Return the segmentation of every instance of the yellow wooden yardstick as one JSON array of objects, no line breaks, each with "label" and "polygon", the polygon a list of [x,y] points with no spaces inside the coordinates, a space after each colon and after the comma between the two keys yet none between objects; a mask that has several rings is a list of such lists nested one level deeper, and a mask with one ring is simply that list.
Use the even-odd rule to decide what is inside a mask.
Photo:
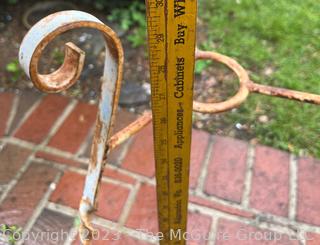
[{"label": "yellow wooden yardstick", "polygon": [[158,212],[158,218],[160,231],[165,237],[160,240],[160,244],[185,244],[185,239],[187,219],[190,155],[192,119],[192,107],[195,53],[196,30],[197,0],[146,0],[147,11],[148,33],[152,98],[152,104],[156,169]]}]

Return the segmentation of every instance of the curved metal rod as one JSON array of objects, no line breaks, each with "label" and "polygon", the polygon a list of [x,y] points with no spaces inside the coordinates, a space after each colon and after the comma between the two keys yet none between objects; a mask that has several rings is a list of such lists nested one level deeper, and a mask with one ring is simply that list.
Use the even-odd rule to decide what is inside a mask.
[{"label": "curved metal rod", "polygon": [[207,113],[214,113],[223,112],[237,107],[244,102],[249,94],[249,90],[247,85],[250,81],[249,77],[245,69],[240,65],[233,59],[227,56],[218,53],[207,51],[196,50],[196,54],[195,56],[197,60],[210,60],[225,64],[227,66],[236,73],[240,84],[238,92],[232,97],[227,100],[222,102],[212,103],[204,103],[193,101],[193,110],[198,112]]},{"label": "curved metal rod", "polygon": [[293,90],[283,88],[275,87],[264,85],[257,84],[252,81],[251,80],[249,84],[247,84],[249,91],[251,92],[258,93],[266,95],[279,97],[283,98],[290,99],[302,102],[320,105],[320,95],[309,93]]},{"label": "curved metal rod", "polygon": [[31,79],[37,88],[46,92],[58,92],[68,88],[77,81],[83,67],[85,53],[79,49],[76,45],[68,42],[65,46],[65,57],[63,65],[56,71],[50,74],[39,74],[38,69],[38,65],[41,55],[47,44],[60,34],[72,29],[83,27],[87,27],[99,30],[103,34],[106,44],[106,54],[105,59],[104,74],[101,80],[101,96],[99,102],[99,110],[96,121],[96,125],[92,147],[90,161],[83,194],[79,210],[82,223],[82,227],[81,238],[84,244],[89,244],[88,238],[93,230],[90,221],[90,214],[95,210],[97,193],[102,171],[104,167],[104,156],[108,149],[108,141],[111,135],[111,131],[117,106],[122,77],[123,55],[123,50],[120,41],[112,29],[111,29],[95,17],[89,14],[78,11],[63,11],[48,16],[38,22],[26,35],[20,47],[19,56],[20,63],[26,73]]},{"label": "curved metal rod", "polygon": [[196,50],[196,59],[199,60],[203,59],[210,60],[225,64],[229,68],[236,73],[239,80],[239,89],[236,94],[232,97],[223,102],[211,103],[203,103],[195,101],[193,103],[193,110],[198,112],[207,113],[215,113],[224,112],[230,110],[239,106],[244,102],[251,92],[258,93],[266,95],[279,97],[283,98],[296,100],[302,102],[314,104],[320,104],[320,95],[281,88],[263,85],[258,84],[251,81],[246,70],[238,63],[234,59],[224,55],[215,52],[209,51],[204,51]]}]

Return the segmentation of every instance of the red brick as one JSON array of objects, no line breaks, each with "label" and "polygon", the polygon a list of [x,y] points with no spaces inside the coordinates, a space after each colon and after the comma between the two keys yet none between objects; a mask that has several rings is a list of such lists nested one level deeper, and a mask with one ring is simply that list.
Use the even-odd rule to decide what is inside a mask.
[{"label": "red brick", "polygon": [[77,174],[77,173],[66,171],[63,176],[59,182],[55,190],[52,194],[50,198],[50,201],[62,204],[63,205],[69,206],[75,209],[79,208],[79,203],[81,199],[84,184],[85,180],[85,176]]},{"label": "red brick", "polygon": [[195,188],[197,185],[198,180],[200,173],[207,149],[209,141],[210,136],[208,133],[201,131],[197,130],[193,130],[192,133],[192,144],[191,148],[190,173],[190,188]]},{"label": "red brick", "polygon": [[[90,158],[91,152],[92,143],[93,137],[94,129],[90,131],[89,132],[87,139],[87,145],[84,150],[81,154],[80,156],[86,158]],[[95,127],[94,125],[93,127]]]},{"label": "red brick", "polygon": [[87,168],[87,165],[83,163],[62,157],[52,154],[41,151],[36,153],[35,157],[46,160],[61,164],[67,165],[68,166],[80,168],[85,169]]},{"label": "red brick", "polygon": [[0,137],[4,135],[5,133],[6,128],[8,119],[10,114],[14,97],[14,94],[10,93],[0,93]]},{"label": "red brick", "polygon": [[252,184],[250,198],[250,203],[251,207],[261,210],[261,211],[270,213],[281,216],[288,216],[289,190],[289,154],[269,147],[261,146],[257,146],[255,156],[255,160],[252,180]]},{"label": "red brick", "polygon": [[196,213],[189,213],[188,216],[188,226],[187,231],[189,235],[187,238],[188,244],[197,245],[203,245],[207,244],[207,242],[211,226],[212,219],[208,216],[202,214]]},{"label": "red brick", "polygon": [[246,168],[247,152],[248,146],[245,142],[225,137],[220,137],[218,136],[214,138],[214,143],[207,172],[208,172],[206,179],[204,190],[207,194],[216,196],[220,198],[239,203],[241,202],[244,185],[244,183]]},{"label": "red brick", "polygon": [[107,163],[110,164],[118,166],[121,164],[121,161],[125,152],[128,147],[128,143],[129,144],[131,143],[128,141],[126,141],[112,150],[109,154],[107,158]]},{"label": "red brick", "polygon": [[44,97],[42,101],[17,131],[15,134],[15,137],[28,141],[36,143],[41,143],[45,138],[49,132],[54,123],[62,113],[65,108],[68,104],[69,100],[64,97],[56,95],[49,95]]},{"label": "red brick", "polygon": [[17,106],[15,115],[14,116],[11,124],[8,131],[9,135],[15,130],[23,118],[25,114],[39,99],[41,95],[39,94],[41,93],[34,90],[27,91],[29,90],[26,90],[22,92],[24,93],[19,94],[18,106]]},{"label": "red brick", "polygon": [[307,243],[305,244],[308,245],[319,245],[320,243],[320,234],[311,233],[307,233],[305,238],[306,238]]},{"label": "red brick", "polygon": [[206,207],[226,213],[242,217],[249,218],[255,218],[255,214],[251,212],[243,210],[230,206],[224,205],[214,201],[210,200],[209,200],[195,196],[190,196],[189,201],[195,204]]},{"label": "red brick", "polygon": [[131,184],[133,184],[137,181],[135,179],[123,173],[122,173],[116,169],[113,169],[107,166],[104,171],[103,174],[104,176],[117,180]]},{"label": "red brick", "polygon": [[[153,177],[155,173],[154,160],[152,123],[145,128],[141,131],[135,136],[126,156],[123,161],[122,167],[132,172],[147,176],[149,177]],[[190,184],[191,188],[195,188],[197,183],[201,168],[205,155],[209,139],[209,134],[200,131],[194,130],[193,133],[193,138],[191,158],[190,177]]]},{"label": "red brick", "polygon": [[[114,127],[112,131],[112,135],[113,135],[127,126],[134,121],[137,117],[137,115],[128,111],[124,109],[119,108],[117,111],[115,118]],[[124,149],[122,146],[125,144],[121,144],[123,145],[119,146],[113,150],[112,151],[109,155],[108,158],[108,163],[116,164],[117,165],[119,164],[118,159]],[[83,156],[89,158],[89,156],[90,158],[92,137],[91,136],[89,141],[90,143],[86,148],[83,154]]]},{"label": "red brick", "polygon": [[[149,245],[150,243],[144,241],[138,240],[127,235],[121,233],[117,231],[108,230],[104,228],[96,226],[95,227],[96,231],[94,239],[92,241],[92,245],[120,245]],[[72,244],[73,245],[81,245],[81,243],[79,238],[78,235],[76,239]]]},{"label": "red brick", "polygon": [[36,164],[38,163],[32,163],[25,173],[21,177],[19,181],[10,192],[3,202],[0,206],[0,219],[2,223],[9,224],[13,224],[21,226],[24,226],[31,216],[45,193],[48,189],[49,184],[52,182],[57,174],[57,170],[54,169],[46,165]]},{"label": "red brick", "polygon": [[96,118],[97,112],[97,108],[95,105],[91,105],[84,103],[79,102],[77,105],[64,122],[57,132],[50,141],[48,145],[59,149],[73,153],[76,153],[80,146],[86,138],[88,134],[90,129],[94,124]]},{"label": "red brick", "polygon": [[157,209],[156,195],[156,191],[155,187],[147,184],[142,184],[142,185],[138,193],[127,220],[126,225],[127,226],[134,229],[143,229],[148,231],[154,233],[158,232]]},{"label": "red brick", "polygon": [[[127,199],[129,193],[128,189],[113,184],[105,183],[101,183],[98,195],[98,209],[96,213],[97,215],[110,220],[117,221],[121,213]],[[76,173],[70,172],[65,172],[62,178],[58,184],[56,189],[51,196],[50,201],[74,208],[74,209],[78,209],[82,194],[85,180],[85,176],[80,175]]]},{"label": "red brick", "polygon": [[69,216],[59,213],[46,209],[44,209],[30,231],[28,233],[28,238],[24,241],[23,245],[54,245],[63,244],[68,238],[67,234],[68,234],[73,225],[73,218]]},{"label": "red brick", "polygon": [[[36,157],[42,159],[69,166],[83,169],[87,169],[88,165],[84,163],[62,157],[52,154],[41,151],[36,153]],[[103,173],[104,176],[117,180],[131,184],[133,184],[137,181],[135,179],[123,173],[122,173],[116,169],[113,169],[108,166],[107,165]]]},{"label": "red brick", "polygon": [[297,216],[297,220],[303,222],[315,225],[320,225],[320,180],[319,175],[320,177],[320,161],[315,159],[309,158],[303,158],[299,160],[298,171],[298,197]]},{"label": "red brick", "polygon": [[4,147],[0,153],[0,184],[6,184],[15,177],[15,176],[27,159],[31,152],[31,151],[14,145],[8,144],[4,146]]},{"label": "red brick", "polygon": [[131,144],[126,156],[123,161],[122,167],[132,172],[150,177],[153,177],[155,173],[154,154],[153,143],[153,139],[152,124],[150,124],[139,132],[134,137],[132,144]]},{"label": "red brick", "polygon": [[[138,116],[135,114],[124,109],[119,108],[116,114],[116,115],[113,132],[112,135],[113,135],[123,129],[131,123],[136,120]],[[124,143],[112,150],[108,156],[107,162],[116,165],[120,165],[122,160],[121,158],[123,154],[126,149],[128,142],[129,141],[124,142]]]},{"label": "red brick", "polygon": [[114,128],[113,132],[115,133],[118,132],[123,129],[131,123],[136,120],[138,116],[135,114],[128,111],[124,109],[119,108],[116,114],[115,122],[114,124]]},{"label": "red brick", "polygon": [[216,238],[216,245],[277,245],[299,245],[299,241],[298,241],[293,238],[291,238],[286,235],[267,230],[262,230],[255,227],[237,222],[221,219],[223,220],[219,220],[217,233]]},{"label": "red brick", "polygon": [[[123,154],[126,149],[129,142],[130,141],[125,141],[125,142],[115,148],[108,154],[107,158],[107,162],[108,164],[117,165],[117,166],[121,164],[121,162]],[[88,140],[88,144],[87,147],[82,155],[82,157],[90,158],[91,149],[92,145],[92,141],[93,137],[91,134]]]},{"label": "red brick", "polygon": [[[143,184],[140,189],[136,198],[136,200],[129,215],[126,226],[134,229],[138,229],[145,230],[154,234],[158,231],[157,215],[156,190],[154,186]],[[188,232],[196,238],[197,236],[206,237],[209,232],[211,224],[211,218],[207,216],[201,214],[195,213],[189,213],[188,220]],[[206,244],[202,238],[198,241],[192,240],[190,235],[190,240],[188,244]]]},{"label": "red brick", "polygon": [[129,190],[125,188],[118,185],[111,184],[107,184],[103,183],[100,188],[98,199],[98,209],[96,213],[97,215],[110,220],[117,221],[119,218],[125,206],[125,204],[129,194]]}]

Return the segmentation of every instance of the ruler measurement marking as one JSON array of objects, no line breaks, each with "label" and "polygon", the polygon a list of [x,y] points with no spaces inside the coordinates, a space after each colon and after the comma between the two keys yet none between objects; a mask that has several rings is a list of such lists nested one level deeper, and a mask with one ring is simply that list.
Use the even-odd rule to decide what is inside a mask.
[{"label": "ruler measurement marking", "polygon": [[149,45],[151,86],[155,150],[158,210],[159,227],[164,237],[160,244],[185,245],[185,240],[172,236],[171,232],[181,230],[182,234],[186,231],[187,217],[188,188],[191,136],[192,102],[193,75],[194,63],[195,35],[196,10],[197,0],[147,0],[148,41]]},{"label": "ruler measurement marking", "polygon": [[[160,142],[166,134],[166,124],[161,123],[161,119],[166,115],[166,109],[162,107],[162,100],[159,100],[159,94],[165,89],[166,79],[164,73],[159,73],[159,65],[165,66],[165,58],[163,50],[164,50],[165,37],[163,38],[163,42],[159,42],[158,35],[160,33],[164,33],[164,29],[165,25],[164,20],[164,6],[157,6],[158,0],[147,0],[148,32],[150,60],[150,67],[152,101],[152,109],[154,113],[153,121],[154,129],[154,142]],[[169,229],[169,214],[167,213],[168,207],[168,190],[166,186],[161,184],[161,180],[159,176],[163,176],[167,175],[167,164],[168,160],[167,158],[166,147],[160,144],[155,144],[154,148],[155,150],[156,167],[157,177],[158,209],[158,217],[161,231],[166,233]],[[162,240],[160,243],[165,244]]]}]

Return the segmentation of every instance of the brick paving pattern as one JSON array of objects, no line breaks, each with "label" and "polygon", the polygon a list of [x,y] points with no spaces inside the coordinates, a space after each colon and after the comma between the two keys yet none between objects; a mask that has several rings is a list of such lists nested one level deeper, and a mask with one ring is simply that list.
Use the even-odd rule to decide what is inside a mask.
[{"label": "brick paving pattern", "polygon": [[[300,158],[275,149],[230,138],[213,135],[197,130],[193,130],[190,178],[190,194],[187,245],[194,245],[320,245],[320,161],[312,158]],[[28,92],[21,95],[10,93],[0,93],[0,224],[17,225],[23,228],[24,241],[19,244],[80,244],[77,232],[79,221],[77,210],[81,196],[88,162],[96,111],[96,106],[72,100],[59,95],[50,95],[44,96],[34,92]],[[152,136],[152,124],[147,127],[112,152],[102,178],[102,183],[98,198],[99,204],[94,221],[97,232],[93,244],[130,244],[145,245],[157,243],[156,237],[158,230]],[[135,115],[123,109],[119,109],[114,131],[119,130],[135,119]]]}]

